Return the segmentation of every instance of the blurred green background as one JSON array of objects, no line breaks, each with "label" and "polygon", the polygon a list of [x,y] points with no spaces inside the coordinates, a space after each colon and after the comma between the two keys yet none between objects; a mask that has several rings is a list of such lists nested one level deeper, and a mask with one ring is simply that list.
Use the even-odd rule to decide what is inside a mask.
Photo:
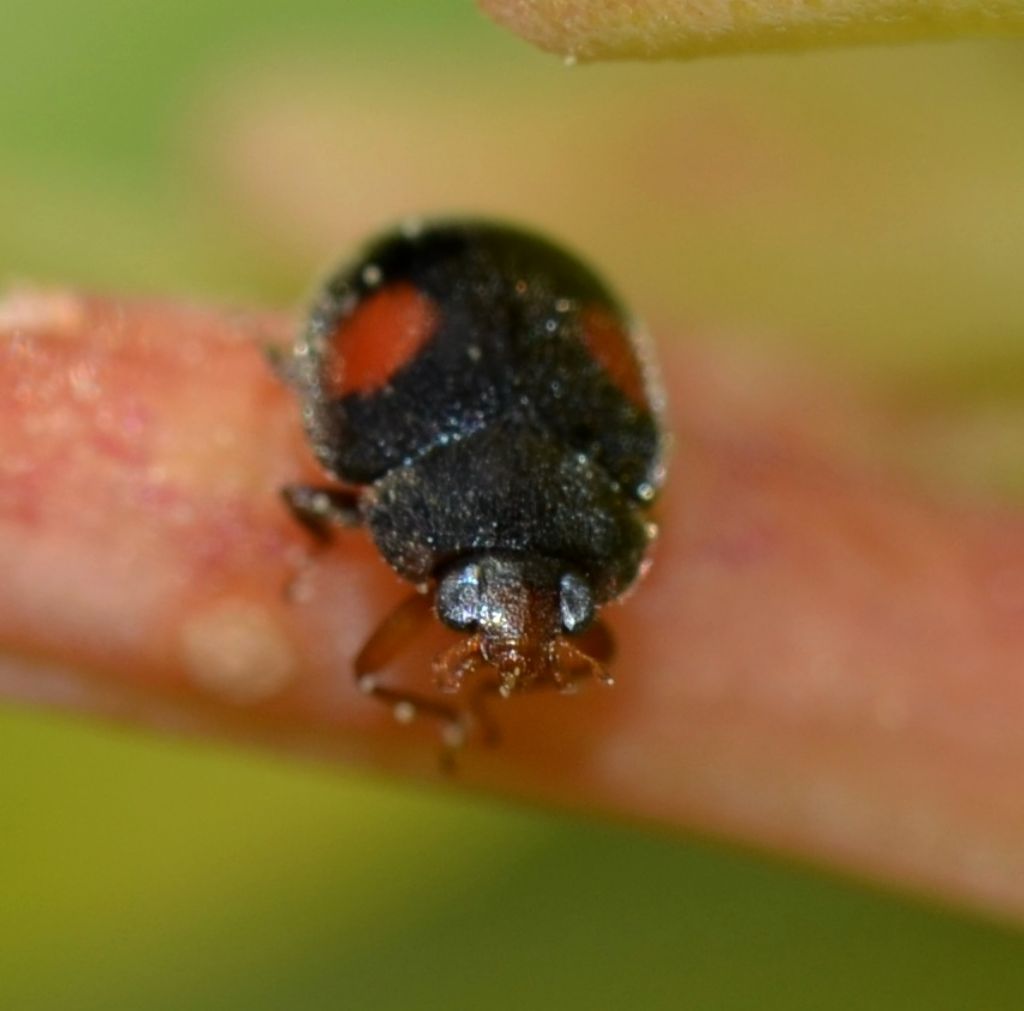
[{"label": "blurred green background", "polygon": [[[1018,491],[1024,333],[1024,51],[1020,46],[968,44],[710,61],[684,66],[564,68],[488,25],[466,0],[154,3],[135,0],[4,0],[0,55],[0,277],[292,307],[333,256],[368,229],[411,210],[479,210],[528,220],[591,252],[658,327],[761,342],[766,348],[836,361],[878,383],[914,410],[941,417],[932,451],[953,476]],[[2,1009],[416,1007],[1019,1008],[1024,997],[1024,942],[1013,931],[733,852],[438,793],[422,792],[252,754],[144,738],[14,710],[0,721],[0,1005]]]}]

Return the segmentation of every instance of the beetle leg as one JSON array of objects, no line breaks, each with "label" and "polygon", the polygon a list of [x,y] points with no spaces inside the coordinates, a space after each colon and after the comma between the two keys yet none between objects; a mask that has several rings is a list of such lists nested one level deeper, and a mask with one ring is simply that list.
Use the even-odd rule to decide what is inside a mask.
[{"label": "beetle leg", "polygon": [[429,594],[416,592],[405,598],[382,620],[363,645],[354,660],[354,670],[357,681],[372,676],[392,662],[426,623],[432,612],[432,600]]},{"label": "beetle leg", "polygon": [[584,677],[592,677],[604,684],[610,685],[614,682],[606,666],[615,654],[615,642],[611,632],[602,620],[597,619],[580,635],[571,639],[562,638],[556,646],[554,661],[551,667],[551,677],[557,687],[563,692],[570,693],[576,690],[576,683]]},{"label": "beetle leg", "polygon": [[[322,549],[331,543],[333,526],[353,526],[362,522],[358,506],[358,493],[347,489],[325,488],[294,484],[289,484],[280,489],[281,498],[294,519],[313,536],[317,548]],[[299,600],[304,597],[311,565],[310,558],[305,557],[286,581],[284,591],[286,598],[290,600]]]},{"label": "beetle leg", "polygon": [[469,696],[468,709],[480,729],[483,742],[486,746],[495,746],[500,742],[501,734],[497,722],[486,706],[487,697],[499,694],[501,685],[500,679],[492,676],[480,679],[474,686]]},{"label": "beetle leg", "polygon": [[556,649],[556,661],[552,668],[552,677],[557,687],[563,692],[570,693],[575,690],[577,682],[585,677],[590,677],[606,685],[614,685],[614,680],[602,662],[584,652],[574,643],[564,638],[559,640]]},{"label": "beetle leg", "polygon": [[589,656],[602,665],[607,665],[613,658],[615,654],[615,640],[610,630],[604,621],[598,618],[584,631],[579,635],[570,640],[579,651]]},{"label": "beetle leg", "polygon": [[321,543],[329,542],[331,535],[331,528],[335,526],[353,527],[362,524],[362,517],[359,508],[359,493],[351,490],[295,484],[282,486],[280,494],[291,514],[299,522]]},{"label": "beetle leg", "polygon": [[453,771],[456,753],[460,750],[467,736],[466,716],[459,707],[429,696],[382,684],[377,673],[392,662],[430,618],[432,611],[432,598],[427,594],[415,593],[401,602],[387,615],[370,636],[355,658],[353,667],[357,685],[361,691],[388,705],[399,722],[409,722],[421,713],[442,722],[442,749],[440,757],[442,769],[447,772]]},{"label": "beetle leg", "polygon": [[263,356],[270,369],[281,382],[290,387],[297,388],[299,384],[294,365],[294,359],[291,352],[276,345],[266,345],[263,349]]}]

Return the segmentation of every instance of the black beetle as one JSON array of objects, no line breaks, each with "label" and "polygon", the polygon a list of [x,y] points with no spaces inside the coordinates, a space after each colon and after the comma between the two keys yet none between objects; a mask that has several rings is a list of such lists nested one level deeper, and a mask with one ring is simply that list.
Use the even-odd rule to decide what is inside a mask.
[{"label": "black beetle", "polygon": [[[660,396],[646,351],[618,300],[586,265],[546,240],[508,225],[470,220],[410,223],[371,242],[321,289],[285,369],[301,398],[304,424],[318,460],[336,484],[322,487],[291,485],[282,490],[289,508],[310,530],[325,536],[332,524],[365,524],[385,561],[418,589],[380,624],[354,661],[360,689],[391,704],[400,720],[422,711],[445,720],[448,748],[459,746],[473,714],[490,730],[482,700],[544,686],[570,689],[582,675],[610,681],[605,667],[613,640],[595,612],[629,588],[641,571],[655,528],[647,513],[664,476]],[[433,661],[438,688],[449,693],[467,687],[467,707],[383,684],[380,673],[433,611],[444,624],[468,634]]]}]

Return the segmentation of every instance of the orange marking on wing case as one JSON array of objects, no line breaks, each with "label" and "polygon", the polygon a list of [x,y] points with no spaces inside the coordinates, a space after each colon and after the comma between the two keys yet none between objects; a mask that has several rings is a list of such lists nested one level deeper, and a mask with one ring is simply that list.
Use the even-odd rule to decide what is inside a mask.
[{"label": "orange marking on wing case", "polygon": [[329,341],[323,367],[324,388],[329,395],[340,397],[355,393],[369,393],[384,386],[399,368],[412,361],[437,328],[438,312],[433,300],[408,283],[395,283],[384,287],[366,298],[350,316],[340,321]]},{"label": "orange marking on wing case", "polygon": [[647,407],[647,395],[645,379],[633,341],[619,319],[609,311],[601,307],[589,306],[582,309],[583,339],[592,356],[597,360],[621,392],[639,406]]}]

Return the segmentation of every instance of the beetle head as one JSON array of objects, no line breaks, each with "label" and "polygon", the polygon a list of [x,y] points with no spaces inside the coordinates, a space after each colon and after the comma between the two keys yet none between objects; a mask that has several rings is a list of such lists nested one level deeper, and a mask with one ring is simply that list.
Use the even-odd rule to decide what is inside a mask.
[{"label": "beetle head", "polygon": [[[588,583],[582,576],[551,560],[524,556],[491,554],[471,558],[452,567],[441,579],[437,590],[436,607],[439,618],[451,628],[472,633],[472,647],[462,666],[484,664],[497,670],[500,681],[500,693],[505,696],[547,675],[557,679],[557,647],[563,636],[580,632],[594,619],[594,599]],[[444,656],[438,659],[442,674],[457,682],[467,670],[446,670]]]}]

